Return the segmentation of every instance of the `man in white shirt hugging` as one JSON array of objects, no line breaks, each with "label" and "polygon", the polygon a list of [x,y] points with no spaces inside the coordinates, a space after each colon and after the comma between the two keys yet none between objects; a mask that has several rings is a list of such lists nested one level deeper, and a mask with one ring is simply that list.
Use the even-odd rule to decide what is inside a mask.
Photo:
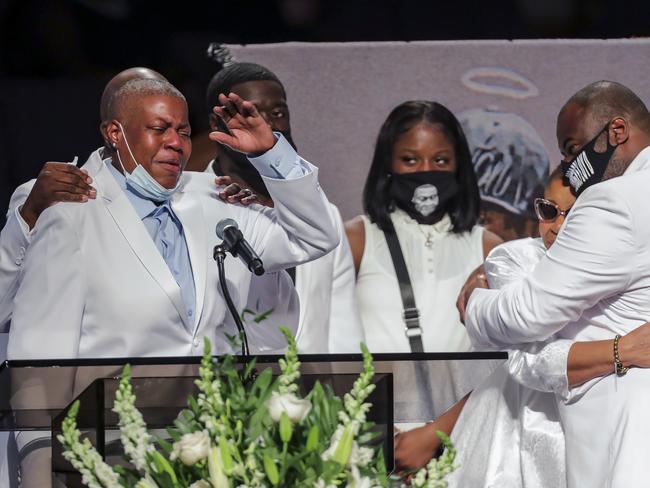
[{"label": "man in white shirt hugging", "polygon": [[619,337],[643,324],[650,315],[650,228],[648,224],[648,188],[650,184],[650,112],[636,94],[619,83],[602,81],[588,85],[573,95],[561,109],[557,122],[557,138],[567,178],[578,197],[554,244],[528,277],[499,290],[482,290],[479,279],[470,280],[464,293],[471,296],[466,308],[466,325],[476,347],[505,348],[512,344],[543,340],[556,333],[562,338],[576,340],[614,340],[611,361],[612,374],[591,380],[579,387],[581,391],[572,403],[557,402],[566,439],[568,488],[642,486],[650,475],[646,452],[647,439],[650,435],[650,370],[636,367],[618,348]]}]

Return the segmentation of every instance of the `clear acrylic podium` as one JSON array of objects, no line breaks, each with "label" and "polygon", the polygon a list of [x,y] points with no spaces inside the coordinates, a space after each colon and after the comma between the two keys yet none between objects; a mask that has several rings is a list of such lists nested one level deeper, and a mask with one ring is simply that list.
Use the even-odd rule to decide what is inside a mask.
[{"label": "clear acrylic podium", "polygon": [[[163,433],[162,428],[172,424],[179,412],[186,407],[187,396],[195,393],[194,379],[198,374],[199,358],[133,358],[23,361],[7,361],[0,366],[0,431],[34,431],[31,436],[53,441],[40,443],[47,461],[42,469],[51,470],[62,483],[69,487],[81,486],[79,478],[61,455],[61,448],[55,437],[69,406],[78,397],[81,401],[78,422],[80,428],[109,462],[118,462],[121,457],[117,417],[112,411],[114,397],[123,365],[129,363],[132,367],[132,382],[137,400],[136,404],[150,429]],[[388,470],[393,466],[392,438],[394,425],[400,428],[408,428],[434,419],[475,387],[508,357],[501,352],[457,353],[374,354],[377,386],[370,399],[374,403],[369,415],[380,433]],[[355,354],[338,355],[301,355],[301,389],[308,391],[316,380],[331,386],[339,397],[349,391],[362,368],[362,356]],[[270,366],[278,373],[277,356],[257,356],[258,371]],[[9,450],[15,449],[14,464],[21,462],[24,452],[10,442]]]}]

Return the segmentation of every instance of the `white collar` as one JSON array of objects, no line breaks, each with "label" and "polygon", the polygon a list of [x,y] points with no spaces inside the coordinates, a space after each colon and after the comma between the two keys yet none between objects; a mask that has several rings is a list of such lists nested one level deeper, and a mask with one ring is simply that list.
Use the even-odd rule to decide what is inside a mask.
[{"label": "white collar", "polygon": [[648,169],[650,169],[650,145],[639,152],[639,153],[630,164],[624,173],[632,173]]}]

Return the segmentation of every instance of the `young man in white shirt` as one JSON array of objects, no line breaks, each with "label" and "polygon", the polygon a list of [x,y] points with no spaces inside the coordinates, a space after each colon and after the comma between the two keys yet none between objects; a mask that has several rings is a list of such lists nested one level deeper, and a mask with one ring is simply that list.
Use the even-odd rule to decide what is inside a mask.
[{"label": "young man in white shirt", "polygon": [[[365,340],[358,313],[356,302],[354,266],[339,210],[330,202],[329,211],[337,226],[337,232],[341,241],[334,251],[318,259],[289,270],[298,293],[300,308],[300,319],[296,337],[300,353],[360,353],[359,344]],[[282,134],[292,146],[296,147],[291,134],[290,113],[285,89],[279,78],[267,68],[254,63],[233,63],[215,74],[207,88],[207,105],[212,106],[220,92],[232,92],[253,103],[267,123],[273,130]],[[264,183],[250,163],[238,153],[219,143],[216,148],[216,157],[209,163],[208,170],[218,175],[227,176],[246,191],[253,190],[252,200],[272,207],[274,203]],[[286,302],[291,290],[286,284],[286,276],[269,276],[254,278],[249,297],[249,303],[257,303],[260,299],[267,303],[269,296],[274,296],[280,306]],[[217,131],[224,130],[218,118],[210,114],[210,130]]]}]

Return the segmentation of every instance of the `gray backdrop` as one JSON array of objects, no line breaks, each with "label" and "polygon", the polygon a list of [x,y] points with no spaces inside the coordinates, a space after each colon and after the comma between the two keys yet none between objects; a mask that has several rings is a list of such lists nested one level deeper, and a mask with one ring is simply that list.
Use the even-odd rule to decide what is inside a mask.
[{"label": "gray backdrop", "polygon": [[294,43],[244,46],[230,46],[237,60],[257,62],[271,68],[285,84],[291,111],[294,138],[302,155],[321,167],[321,181],[331,200],[338,205],[345,219],[361,212],[361,192],[370,162],[375,139],[379,128],[393,106],[410,99],[428,99],[440,102],[457,114],[466,109],[492,107],[522,115],[537,131],[546,146],[553,168],[560,157],[555,140],[555,123],[557,112],[569,96],[588,83],[602,79],[618,81],[628,86],[645,100],[650,100],[650,74],[647,67],[650,51],[650,39],[628,40],[474,41],[361,43]]}]

